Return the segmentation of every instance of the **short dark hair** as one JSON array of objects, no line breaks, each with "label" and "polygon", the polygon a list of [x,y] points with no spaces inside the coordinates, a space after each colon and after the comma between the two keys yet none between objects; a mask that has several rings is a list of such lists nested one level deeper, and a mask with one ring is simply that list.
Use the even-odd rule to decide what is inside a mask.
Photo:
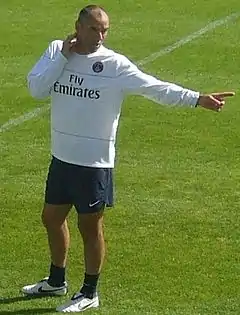
[{"label": "short dark hair", "polygon": [[105,9],[103,7],[96,5],[88,5],[84,7],[80,12],[78,18],[79,21],[85,18],[86,18],[90,17],[92,12],[96,10],[97,12],[98,10],[103,12],[106,13]]}]

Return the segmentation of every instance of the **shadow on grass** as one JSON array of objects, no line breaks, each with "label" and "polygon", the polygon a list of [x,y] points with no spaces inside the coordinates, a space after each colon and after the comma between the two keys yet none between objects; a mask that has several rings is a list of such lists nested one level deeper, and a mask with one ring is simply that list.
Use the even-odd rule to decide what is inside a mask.
[{"label": "shadow on grass", "polygon": [[29,309],[22,309],[14,310],[6,311],[8,310],[0,311],[0,315],[14,314],[17,315],[32,315],[50,313],[54,313],[56,312],[55,309],[51,308],[33,308]]},{"label": "shadow on grass", "polygon": [[4,298],[6,297],[0,297],[0,305],[9,304],[11,304],[17,302],[33,300],[42,300],[51,298],[52,299],[58,299],[60,296],[28,296],[18,296],[14,297]]},{"label": "shadow on grass", "polygon": [[18,296],[14,297],[11,297],[7,298],[1,297],[0,300],[0,305],[5,304],[11,304],[17,302],[32,300],[36,299],[40,299],[40,297],[34,296],[31,297],[27,296]]},{"label": "shadow on grass", "polygon": [[[14,314],[17,315],[33,315],[37,314],[54,313],[56,312],[54,308],[50,307],[52,308],[35,308],[27,309],[7,310],[1,311],[0,309],[0,315]],[[44,297],[40,297],[34,296],[31,297],[27,296],[17,296],[15,297],[11,297],[7,298],[1,297],[0,300],[0,305],[6,305],[11,304],[17,302],[34,300],[39,299],[44,299]],[[0,308],[1,310],[1,306]]]}]

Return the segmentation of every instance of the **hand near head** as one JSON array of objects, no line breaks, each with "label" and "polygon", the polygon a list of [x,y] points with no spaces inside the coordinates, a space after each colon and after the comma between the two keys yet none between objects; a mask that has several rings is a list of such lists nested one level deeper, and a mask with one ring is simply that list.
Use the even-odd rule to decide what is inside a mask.
[{"label": "hand near head", "polygon": [[221,92],[219,93],[212,93],[208,95],[200,95],[197,104],[198,105],[207,109],[212,110],[218,112],[220,112],[223,107],[225,103],[225,98],[228,97],[234,96],[236,94],[233,92]]},{"label": "hand near head", "polygon": [[64,40],[63,45],[61,52],[66,58],[70,58],[69,57],[74,50],[76,45],[76,33],[70,35]]}]

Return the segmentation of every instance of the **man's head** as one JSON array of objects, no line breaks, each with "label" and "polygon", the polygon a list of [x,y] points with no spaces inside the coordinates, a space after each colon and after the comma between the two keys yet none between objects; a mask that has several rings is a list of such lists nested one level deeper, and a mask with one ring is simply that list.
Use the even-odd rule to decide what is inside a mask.
[{"label": "man's head", "polygon": [[102,43],[106,37],[109,27],[109,19],[107,14],[104,9],[96,5],[88,5],[80,11],[78,19],[75,24],[76,29],[77,39],[81,46],[88,52],[93,52],[97,50]]}]

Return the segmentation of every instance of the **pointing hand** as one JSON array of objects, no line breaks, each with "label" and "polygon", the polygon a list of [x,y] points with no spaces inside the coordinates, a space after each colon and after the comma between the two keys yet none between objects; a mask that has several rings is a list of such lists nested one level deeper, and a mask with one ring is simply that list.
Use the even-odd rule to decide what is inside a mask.
[{"label": "pointing hand", "polygon": [[220,112],[223,107],[225,103],[225,98],[234,96],[236,94],[233,92],[222,92],[218,93],[212,93],[208,95],[200,95],[197,104],[198,105],[207,109],[214,110],[212,111]]}]

